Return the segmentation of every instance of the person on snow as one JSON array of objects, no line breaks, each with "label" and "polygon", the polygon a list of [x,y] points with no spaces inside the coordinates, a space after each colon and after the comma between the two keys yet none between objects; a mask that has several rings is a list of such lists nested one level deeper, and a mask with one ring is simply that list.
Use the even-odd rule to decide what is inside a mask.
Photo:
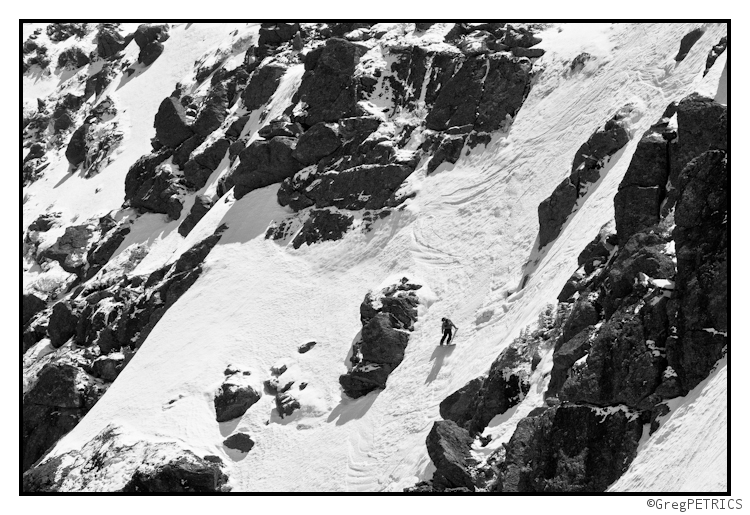
[{"label": "person on snow", "polygon": [[459,329],[453,323],[452,321],[444,317],[442,320],[442,325],[443,335],[440,344],[442,346],[447,337],[447,346],[451,343],[453,336],[452,329]]}]

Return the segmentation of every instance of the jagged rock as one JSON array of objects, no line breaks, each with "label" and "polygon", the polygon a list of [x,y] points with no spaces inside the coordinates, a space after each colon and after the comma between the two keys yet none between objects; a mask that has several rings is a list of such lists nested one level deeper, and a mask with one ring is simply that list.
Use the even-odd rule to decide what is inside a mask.
[{"label": "jagged rock", "polygon": [[621,408],[596,408],[572,405],[534,411],[528,416],[520,421],[506,448],[506,458],[500,469],[500,479],[497,490],[504,492],[602,492],[622,474],[634,459],[642,431],[642,425],[636,416]]},{"label": "jagged rock", "polygon": [[178,100],[172,97],[168,97],[163,100],[155,117],[154,124],[156,131],[156,138],[164,145],[171,148],[176,148],[182,143],[193,135],[193,132],[187,123],[185,110]]},{"label": "jagged rock", "polygon": [[338,125],[320,122],[313,126],[300,137],[293,154],[294,158],[305,166],[315,164],[322,158],[331,154],[339,148],[342,143],[338,133]]},{"label": "jagged rock", "polygon": [[440,403],[439,408],[441,417],[446,420],[451,420],[462,426],[472,419],[474,415],[474,408],[476,404],[476,400],[480,394],[485,377],[480,377],[471,380],[466,385],[447,397]]},{"label": "jagged rock", "polygon": [[355,368],[347,374],[341,375],[339,381],[346,395],[355,399],[365,395],[375,390],[380,390],[385,389],[388,377],[392,371],[394,367],[386,364],[373,364],[366,367]]},{"label": "jagged rock", "polygon": [[512,50],[512,54],[517,57],[534,58],[539,58],[545,54],[545,50],[540,48],[535,48],[513,47]]},{"label": "jagged rock", "polygon": [[573,337],[566,340],[562,343],[557,344],[553,356],[553,367],[550,375],[550,379],[545,396],[548,397],[553,397],[557,395],[567,379],[569,371],[577,361],[587,355],[591,346],[591,342],[594,331],[590,328],[584,328]]},{"label": "jagged rock", "polygon": [[460,427],[452,421],[436,421],[426,439],[427,451],[436,469],[433,475],[433,486],[439,490],[449,488],[465,487],[471,491],[475,489],[473,477],[470,470],[477,464],[471,453],[471,447],[473,440],[468,431]]},{"label": "jagged rock", "polygon": [[142,182],[130,200],[130,206],[151,212],[167,214],[173,220],[179,220],[183,206],[180,197],[181,189],[179,185],[179,180],[169,166],[157,167],[153,174],[144,174],[141,178]]},{"label": "jagged rock", "polygon": [[550,196],[541,203],[538,208],[538,214],[540,227],[539,238],[539,247],[541,248],[545,246],[555,239],[560,233],[564,224],[572,213],[578,198],[578,193],[576,188],[569,178],[565,178],[555,189]]},{"label": "jagged rock", "polygon": [[182,170],[190,159],[191,153],[199,147],[205,138],[197,134],[194,134],[182,143],[175,149],[172,162]]},{"label": "jagged rock", "polygon": [[235,196],[238,200],[251,191],[283,180],[293,175],[303,167],[293,156],[297,139],[281,137],[276,137],[268,141],[256,140],[239,154],[240,161],[225,180],[224,191],[228,190],[231,186],[235,186]]},{"label": "jagged rock", "polygon": [[258,45],[279,45],[286,42],[291,41],[295,34],[299,31],[300,27],[298,23],[262,23],[259,32]]},{"label": "jagged rock", "polygon": [[466,136],[464,135],[444,135],[441,140],[430,161],[427,167],[427,173],[430,174],[436,170],[438,166],[444,162],[456,163],[461,154]]},{"label": "jagged rock", "polygon": [[340,213],[323,209],[311,211],[308,218],[304,223],[301,229],[292,242],[293,247],[296,249],[300,247],[304,244],[311,245],[318,242],[325,241],[333,241],[341,239],[346,232],[353,224],[353,217]]},{"label": "jagged rock", "polygon": [[235,419],[242,416],[248,409],[260,399],[261,395],[250,385],[240,385],[229,382],[225,382],[216,393],[214,401],[217,422],[224,422]]},{"label": "jagged rock", "polygon": [[204,102],[192,127],[193,131],[204,138],[220,127],[226,118],[227,113],[226,109],[228,105],[227,91],[223,84],[220,83],[212,88],[208,96]]},{"label": "jagged rock", "polygon": [[670,257],[664,252],[668,241],[663,235],[650,230],[645,230],[632,236],[620,250],[606,271],[606,287],[602,290],[598,302],[604,309],[604,315],[607,319],[620,307],[622,300],[634,291],[634,286],[640,273],[656,279],[671,279],[675,273],[675,265]]},{"label": "jagged rock", "polygon": [[526,59],[513,58],[505,54],[496,54],[488,57],[489,61],[487,75],[484,81],[482,93],[476,109],[476,121],[473,128],[477,131],[492,132],[501,128],[508,117],[514,118],[522,105],[527,95],[531,85],[531,63]]},{"label": "jagged rock", "polygon": [[306,353],[314,347],[317,343],[316,341],[310,341],[300,345],[298,348],[298,353],[302,354]]},{"label": "jagged rock", "polygon": [[79,370],[75,366],[66,364],[48,364],[39,373],[35,384],[23,397],[22,429],[22,470],[27,470],[63,436],[71,430],[86,413],[84,393],[79,390]]},{"label": "jagged rock", "polygon": [[670,179],[673,185],[677,184],[679,174],[691,160],[708,150],[728,150],[728,111],[726,106],[695,93],[681,100],[677,107],[678,142]]},{"label": "jagged rock", "polygon": [[711,50],[707,58],[706,65],[704,72],[704,76],[706,75],[715,62],[718,57],[726,50],[727,44],[727,37],[723,36],[717,44]]},{"label": "jagged rock", "polygon": [[646,187],[630,186],[619,190],[615,197],[615,214],[618,235],[625,241],[638,231],[656,224],[660,221],[659,209],[664,196],[663,190],[658,186]]},{"label": "jagged rock", "polygon": [[301,406],[298,400],[291,395],[290,393],[286,392],[279,392],[276,397],[276,407],[280,417],[283,418],[292,415],[296,410],[300,409]]},{"label": "jagged rock", "polygon": [[552,241],[557,238],[569,216],[574,212],[578,199],[585,196],[590,184],[597,182],[600,178],[600,170],[604,165],[605,160],[622,148],[629,140],[629,134],[624,125],[626,116],[631,110],[631,106],[626,106],[616,112],[611,119],[607,121],[603,127],[598,128],[578,150],[573,161],[571,174],[558,185],[549,197],[540,204],[538,211],[540,227],[539,248],[542,248]]},{"label": "jagged rock", "polygon": [[87,256],[87,262],[92,266],[98,265],[100,266],[106,264],[130,232],[131,228],[129,224],[124,224],[114,230],[101,240],[98,245],[90,250]]},{"label": "jagged rock", "polygon": [[89,64],[90,60],[87,54],[80,48],[75,46],[63,50],[59,55],[57,64],[58,68],[74,70],[80,68]]},{"label": "jagged rock", "polygon": [[25,158],[24,157],[23,164],[30,160],[40,158],[45,155],[45,150],[44,146],[40,143],[33,143],[29,149],[29,152]]},{"label": "jagged rock", "polygon": [[203,195],[196,195],[194,202],[189,214],[181,224],[178,229],[178,233],[184,237],[190,232],[210,209],[213,205],[213,201],[210,197]]},{"label": "jagged rock", "polygon": [[381,209],[387,205],[389,200],[402,183],[413,171],[412,167],[404,165],[392,164],[388,165],[361,165],[336,173],[319,175],[320,182],[304,191],[304,195],[318,208],[331,206],[341,209],[357,210],[362,209],[374,210]]},{"label": "jagged rock", "polygon": [[427,129],[440,131],[452,126],[473,125],[476,120],[477,106],[481,98],[483,89],[483,80],[488,71],[486,61],[481,55],[466,60],[458,71],[447,82],[443,87],[432,108],[425,119]]},{"label": "jagged rock", "polygon": [[75,167],[83,163],[86,157],[87,150],[86,145],[86,134],[89,128],[89,123],[85,123],[75,131],[71,137],[66,150],[65,155],[70,164]]},{"label": "jagged rock", "polygon": [[591,60],[592,56],[588,52],[583,52],[575,57],[571,63],[570,68],[572,72],[577,72],[584,68],[587,63]]},{"label": "jagged rock", "polygon": [[561,389],[559,397],[564,401],[605,405],[623,404],[640,409],[651,409],[647,397],[654,392],[659,383],[664,365],[652,352],[647,343],[641,317],[628,311],[619,311],[603,324],[593,341],[586,362],[570,376]]},{"label": "jagged rock", "polygon": [[67,227],[64,234],[51,246],[41,253],[42,258],[58,261],[64,270],[70,273],[78,274],[82,273],[86,264],[85,260],[89,243],[93,236],[93,230],[87,225],[81,225]]},{"label": "jagged rock", "polygon": [[293,104],[305,103],[305,113],[295,117],[297,121],[308,127],[320,122],[335,122],[342,118],[350,117],[356,115],[357,92],[353,75],[360,58],[369,50],[367,47],[338,38],[327,39],[325,45],[310,51],[305,59],[305,72],[300,87],[292,99]]},{"label": "jagged rock", "polygon": [[147,467],[139,468],[121,491],[129,493],[173,493],[196,492],[204,493],[221,491],[228,478],[221,470],[220,465],[211,461],[202,459],[189,451],[185,451],[183,455],[165,463],[161,463],[154,467]]},{"label": "jagged rock", "polygon": [[109,24],[103,24],[96,36],[97,48],[97,52],[100,57],[107,59],[113,57],[126,47],[126,40],[118,31],[116,27]]},{"label": "jagged rock", "polygon": [[78,38],[85,36],[88,30],[88,24],[84,23],[50,23],[46,29],[46,33],[50,39],[55,42],[64,41],[74,36]]},{"label": "jagged rock", "polygon": [[228,139],[222,138],[217,140],[204,150],[186,163],[184,169],[184,177],[190,187],[197,190],[204,186],[212,174],[219,165],[230,147],[230,143]]},{"label": "jagged rock", "polygon": [[532,32],[526,29],[522,28],[517,29],[511,26],[507,26],[505,32],[503,43],[509,47],[518,47],[529,48],[541,42],[541,38],[534,36]]},{"label": "jagged rock", "polygon": [[599,321],[599,314],[596,308],[589,299],[581,297],[575,304],[570,314],[562,327],[562,334],[556,343],[556,348],[560,346],[575,336],[584,329],[595,324]]},{"label": "jagged rock", "polygon": [[677,183],[678,197],[674,218],[675,223],[674,236],[677,260],[676,299],[680,306],[677,322],[678,341],[667,347],[669,363],[675,368],[684,392],[689,391],[708,375],[715,362],[721,357],[723,348],[728,345],[728,246],[729,242],[728,223],[729,179],[728,154],[719,150],[712,150],[705,153],[695,159],[683,170]]},{"label": "jagged rock", "polygon": [[22,327],[27,325],[29,321],[46,307],[46,302],[33,294],[29,293],[24,293],[22,296]]},{"label": "jagged rock", "polygon": [[267,140],[277,136],[292,137],[297,137],[302,134],[303,130],[299,123],[291,123],[287,117],[282,117],[273,120],[258,131],[258,135]]},{"label": "jagged rock", "polygon": [[[231,123],[224,136],[234,142],[239,138],[243,130],[250,118],[250,115],[245,115],[238,118],[238,119]],[[270,126],[266,126],[259,130],[258,134],[265,139],[269,139],[274,136],[266,136],[263,134],[263,130]],[[284,134],[274,134],[277,135],[286,135]],[[275,123],[272,120],[271,124]]]},{"label": "jagged rock", "polygon": [[149,24],[142,24],[136,30],[133,37],[140,50],[138,58],[138,62],[148,66],[152,64],[161,54],[164,48],[162,43],[169,38],[169,26],[166,24],[161,25]]},{"label": "jagged rock", "polygon": [[243,93],[243,101],[247,109],[252,111],[261,107],[272,97],[278,87],[282,77],[287,72],[285,67],[275,64],[258,67],[251,76],[247,86]]},{"label": "jagged rock", "polygon": [[125,360],[124,356],[101,356],[92,362],[92,371],[93,375],[109,382],[113,382],[125,366]]},{"label": "jagged rock", "polygon": [[[384,80],[388,81],[393,91],[394,105],[413,108],[418,100],[423,99],[425,105],[432,106],[435,102],[441,90],[453,75],[457,64],[461,62],[464,58],[451,52],[428,50],[418,45],[414,45],[403,48],[391,48],[390,53],[398,55],[398,60],[391,65],[392,76],[386,76]],[[426,90],[422,91],[423,86]]]},{"label": "jagged rock", "polygon": [[679,62],[683,60],[688,54],[693,45],[700,39],[704,32],[704,30],[700,28],[696,28],[691,31],[684,36],[681,41],[680,46],[678,53],[675,58],[675,61]]},{"label": "jagged rock", "polygon": [[447,398],[441,404],[441,414],[450,415],[448,418],[469,431],[472,435],[482,433],[494,416],[502,414],[522,401],[530,388],[529,378],[531,374],[531,364],[536,351],[536,345],[529,345],[519,341],[515,341],[504,350],[493,363],[486,377],[481,379],[481,384],[470,400],[469,395],[477,386],[470,383]]},{"label": "jagged rock", "polygon": [[407,333],[395,329],[392,316],[387,313],[379,313],[362,328],[362,345],[361,350],[363,359],[371,363],[386,364],[395,367],[399,365],[403,359],[409,337]]},{"label": "jagged rock", "polygon": [[246,453],[250,451],[254,447],[255,443],[250,437],[250,436],[244,433],[237,433],[232,435],[223,441],[224,446],[228,448],[237,450],[241,452]]},{"label": "jagged rock", "polygon": [[173,153],[168,149],[163,149],[155,153],[145,155],[141,157],[131,166],[126,175],[125,180],[125,200],[130,201],[134,198],[144,182],[155,175],[157,166],[170,157]]},{"label": "jagged rock", "polygon": [[422,31],[426,31],[435,23],[415,23],[415,30]]}]

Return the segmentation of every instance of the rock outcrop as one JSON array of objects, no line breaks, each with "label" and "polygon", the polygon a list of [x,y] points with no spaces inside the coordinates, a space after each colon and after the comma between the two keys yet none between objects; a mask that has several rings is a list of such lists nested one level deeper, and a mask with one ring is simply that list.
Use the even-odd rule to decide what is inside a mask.
[{"label": "rock outcrop", "polygon": [[360,308],[362,324],[361,340],[354,343],[351,360],[353,367],[348,373],[341,376],[339,380],[346,395],[353,398],[358,398],[377,389],[385,389],[389,374],[402,362],[409,338],[409,332],[417,318],[417,309],[419,298],[415,291],[422,286],[410,284],[405,277],[400,284],[389,286],[374,296],[368,292]]}]

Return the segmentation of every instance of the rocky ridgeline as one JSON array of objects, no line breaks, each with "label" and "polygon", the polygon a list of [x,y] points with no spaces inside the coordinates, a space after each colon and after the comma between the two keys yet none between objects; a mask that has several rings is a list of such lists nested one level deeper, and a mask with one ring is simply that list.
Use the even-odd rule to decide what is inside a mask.
[{"label": "rocky ridgeline", "polygon": [[[58,439],[71,430],[121,372],[161,317],[198,278],[202,271],[202,262],[219,239],[224,228],[220,227],[216,233],[185,252],[172,264],[166,265],[147,276],[105,275],[105,279],[89,281],[75,288],[68,300],[59,301],[48,307],[44,300],[32,294],[23,296],[22,353],[46,337],[53,349],[69,345],[70,353],[59,353],[34,378],[27,375],[25,379],[34,383],[23,397],[23,466],[25,471],[55,444]],[[118,244],[110,244],[113,253]]]},{"label": "rocky ridgeline", "polygon": [[387,287],[376,294],[368,293],[360,306],[360,313],[362,325],[361,338],[353,343],[350,360],[352,367],[350,371],[340,377],[339,381],[345,394],[352,398],[358,398],[378,389],[385,389],[388,377],[403,360],[413,326],[417,319],[417,308],[420,301],[417,292],[422,286],[411,283],[404,277],[401,282]]},{"label": "rocky ridgeline", "polygon": [[556,330],[548,332],[554,358],[544,406],[536,408],[518,424],[508,444],[484,463],[477,463],[470,450],[490,419],[518,403],[528,389],[529,356],[535,355],[531,347],[511,345],[493,364],[488,375],[472,381],[440,403],[441,415],[427,439],[428,452],[436,468],[432,481],[416,485],[412,491],[475,490],[506,492],[568,492],[603,491],[626,471],[634,457],[644,430],[657,431],[661,417],[670,411],[665,401],[686,394],[708,376],[717,361],[728,351],[727,297],[728,189],[726,106],[692,94],[668,108],[663,117],[642,136],[615,200],[616,234],[608,223],[578,257],[579,269],[560,293]]}]

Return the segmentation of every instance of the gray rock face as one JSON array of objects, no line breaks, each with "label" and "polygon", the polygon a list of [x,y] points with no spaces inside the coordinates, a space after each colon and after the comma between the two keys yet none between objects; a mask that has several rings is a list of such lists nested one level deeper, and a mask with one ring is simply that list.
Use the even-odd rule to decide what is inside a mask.
[{"label": "gray rock face", "polygon": [[356,103],[359,99],[353,74],[360,58],[368,51],[368,47],[337,38],[333,38],[326,41],[325,45],[308,53],[305,59],[305,74],[299,89],[293,98],[293,103],[303,102],[307,106],[304,114],[296,118],[305,126],[312,126],[319,122],[335,122],[343,118],[356,116]]},{"label": "gray rock face", "polygon": [[193,132],[187,123],[185,109],[178,100],[172,97],[168,97],[163,100],[155,117],[154,122],[154,127],[156,130],[156,138],[164,145],[171,148],[176,148],[184,141],[193,136]]},{"label": "gray rock face", "polygon": [[281,78],[287,69],[278,65],[266,65],[256,69],[251,76],[247,86],[244,91],[242,96],[244,104],[248,110],[253,110],[258,109],[262,106],[272,97],[279,85]]},{"label": "gray rock face", "polygon": [[85,259],[90,242],[93,238],[94,232],[88,225],[80,225],[67,227],[64,234],[51,246],[41,253],[41,257],[59,262],[62,268],[69,273],[73,273],[78,275],[82,273],[86,265]]},{"label": "gray rock face", "polygon": [[293,175],[303,167],[293,156],[297,140],[284,137],[276,137],[268,141],[256,140],[239,154],[239,162],[226,179],[223,186],[223,192],[234,186],[235,188],[235,197],[239,199],[251,191],[279,182]]},{"label": "gray rock face", "polygon": [[222,472],[219,464],[201,458],[186,450],[184,455],[160,465],[153,470],[137,470],[127,484],[122,488],[121,492],[134,493],[180,493],[191,492],[201,493],[218,492],[227,481],[227,476]]},{"label": "gray rock face", "polygon": [[436,421],[426,440],[427,451],[436,469],[433,475],[433,487],[438,490],[463,487],[473,491],[474,485],[471,469],[477,464],[471,455],[471,447],[473,440],[468,431],[460,427],[452,421]]},{"label": "gray rock face", "polygon": [[34,317],[46,307],[46,303],[34,294],[22,294],[22,326],[26,326],[30,321]]},{"label": "gray rock face", "polygon": [[638,418],[626,410],[606,408],[608,415],[600,414],[598,409],[585,406],[569,405],[532,412],[529,416],[520,421],[506,448],[506,458],[501,467],[501,475],[497,490],[504,492],[602,492],[626,470],[634,458],[642,431],[642,425]]},{"label": "gray rock face", "polygon": [[334,241],[340,239],[353,223],[353,217],[343,214],[324,209],[311,211],[309,217],[304,223],[300,231],[292,242],[293,248],[299,248],[304,244],[311,245],[318,242],[325,241]]},{"label": "gray rock face", "polygon": [[338,125],[325,123],[320,122],[312,127],[301,136],[297,144],[293,156],[301,163],[305,166],[315,164],[322,158],[331,154],[339,148],[342,143],[338,134]]},{"label": "gray rock face", "polygon": [[677,327],[679,338],[677,345],[667,347],[668,356],[682,382],[683,391],[688,391],[706,377],[716,361],[721,357],[723,349],[729,345],[727,292],[728,288],[728,252],[729,237],[727,225],[728,215],[729,181],[728,155],[718,149],[704,153],[695,159],[682,171],[677,188],[679,193],[675,213],[675,228],[674,233],[677,259],[676,298],[680,305]]}]

